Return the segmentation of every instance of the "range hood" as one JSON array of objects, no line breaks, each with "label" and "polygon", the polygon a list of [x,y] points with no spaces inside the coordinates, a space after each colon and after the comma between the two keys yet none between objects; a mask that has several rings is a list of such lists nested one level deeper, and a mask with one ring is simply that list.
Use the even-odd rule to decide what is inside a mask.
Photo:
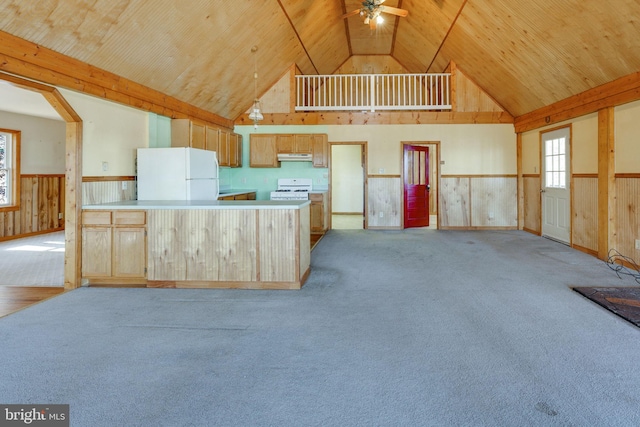
[{"label": "range hood", "polygon": [[277,160],[282,162],[283,161],[306,161],[310,162],[314,159],[312,159],[312,154],[308,154],[288,153],[278,153],[277,156]]}]

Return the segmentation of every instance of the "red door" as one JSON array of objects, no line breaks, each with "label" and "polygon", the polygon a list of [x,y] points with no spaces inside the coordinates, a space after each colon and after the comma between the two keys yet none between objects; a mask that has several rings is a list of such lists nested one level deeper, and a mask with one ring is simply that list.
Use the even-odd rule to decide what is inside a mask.
[{"label": "red door", "polygon": [[404,154],[403,158],[404,170],[404,228],[417,227],[424,227],[429,226],[429,151],[428,147],[404,145]]}]

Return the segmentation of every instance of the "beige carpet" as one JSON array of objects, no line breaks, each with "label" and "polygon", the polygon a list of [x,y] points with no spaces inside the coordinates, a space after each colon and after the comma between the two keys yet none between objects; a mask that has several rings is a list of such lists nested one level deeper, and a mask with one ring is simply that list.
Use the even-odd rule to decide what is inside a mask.
[{"label": "beige carpet", "polygon": [[0,286],[64,286],[64,230],[25,238],[0,242]]}]

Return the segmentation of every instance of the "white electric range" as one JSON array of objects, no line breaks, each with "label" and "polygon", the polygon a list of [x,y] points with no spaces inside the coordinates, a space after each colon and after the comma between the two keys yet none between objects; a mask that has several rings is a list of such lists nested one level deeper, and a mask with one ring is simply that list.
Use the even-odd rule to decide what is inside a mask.
[{"label": "white electric range", "polygon": [[312,189],[312,179],[278,179],[278,185],[277,190],[270,193],[270,200],[309,200],[309,193]]}]

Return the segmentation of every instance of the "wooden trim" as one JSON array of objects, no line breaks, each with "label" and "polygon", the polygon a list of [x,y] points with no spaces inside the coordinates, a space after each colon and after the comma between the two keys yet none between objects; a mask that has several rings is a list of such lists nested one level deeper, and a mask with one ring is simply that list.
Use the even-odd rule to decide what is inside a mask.
[{"label": "wooden trim", "polygon": [[598,257],[598,251],[594,250],[574,244],[572,247],[573,248],[579,251],[586,253],[595,257]]},{"label": "wooden trim", "polygon": [[539,231],[527,228],[528,227],[523,227],[523,231],[539,236],[542,234]]},{"label": "wooden trim", "polygon": [[82,151],[83,124],[80,120],[75,122],[66,122],[66,152],[65,195],[65,243],[64,286],[67,291],[81,286],[82,245],[81,230],[82,222],[81,218],[82,200]]},{"label": "wooden trim", "polygon": [[443,230],[518,230],[517,226],[494,226],[496,227],[488,226],[445,226],[440,228]]},{"label": "wooden trim", "polygon": [[[405,124],[511,124],[515,121],[507,112],[430,112],[426,111],[380,112],[315,112],[293,113],[263,113],[264,118],[259,124],[264,125],[353,125],[386,124],[392,125]],[[253,121],[249,119],[246,113],[235,120],[235,125],[253,125]]]},{"label": "wooden trim", "polygon": [[401,174],[395,175],[388,174],[386,175],[382,174],[378,175],[371,174],[367,174],[367,178],[371,179],[380,178],[384,178],[388,179],[395,178],[400,178],[402,177]]},{"label": "wooden trim", "polygon": [[137,176],[86,176],[82,178],[82,182],[103,182],[124,181],[135,181]]},{"label": "wooden trim", "polygon": [[592,173],[578,173],[576,174],[575,174],[570,175],[574,178],[597,178],[599,174],[595,173],[591,174]]},{"label": "wooden trim", "polygon": [[454,174],[449,174],[447,175],[442,175],[441,178],[467,178],[471,179],[476,178],[518,178],[518,174],[482,174],[472,175],[462,174],[458,175]]},{"label": "wooden trim", "polygon": [[[233,130],[233,121],[201,109],[155,90],[52,50],[4,32],[0,30],[0,71],[26,77],[40,82],[81,92],[143,110],[152,112],[172,118],[195,118]],[[64,118],[67,122],[78,121],[77,118]],[[67,111],[63,105],[63,110]]]},{"label": "wooden trim", "polygon": [[525,198],[524,191],[523,164],[523,148],[522,133],[517,133],[517,137],[516,141],[517,147],[517,225],[519,230],[523,229],[524,225],[524,204]]},{"label": "wooden trim", "polygon": [[9,236],[0,237],[0,242],[8,241],[16,239],[18,239],[40,235],[47,234],[64,230],[64,227],[60,227],[58,228],[50,229],[39,231],[27,233],[18,234]]},{"label": "wooden trim", "polygon": [[598,211],[597,215],[598,225],[598,258],[605,260],[608,258],[608,253],[609,249],[615,247],[615,171],[615,142],[614,111],[614,107],[608,107],[598,112]]},{"label": "wooden trim", "polygon": [[640,178],[640,173],[616,173],[615,176],[616,180],[618,178],[633,178],[637,179]]},{"label": "wooden trim", "polygon": [[44,177],[61,178],[65,176],[64,174],[21,174],[20,177],[23,178],[35,178]]},{"label": "wooden trim", "polygon": [[308,276],[309,268],[302,276],[302,280],[298,282],[283,282],[235,281],[228,281],[224,282],[218,281],[147,281],[147,287],[152,288],[169,288],[192,289],[251,289],[274,290],[298,290],[302,288],[304,281]]},{"label": "wooden trim", "polygon": [[523,178],[539,178],[542,176],[539,174],[522,174]]},{"label": "wooden trim", "polygon": [[520,116],[516,117],[514,121],[516,132],[520,133],[600,111],[601,110],[634,101],[640,99],[640,72],[636,72],[588,90],[555,103]]}]

